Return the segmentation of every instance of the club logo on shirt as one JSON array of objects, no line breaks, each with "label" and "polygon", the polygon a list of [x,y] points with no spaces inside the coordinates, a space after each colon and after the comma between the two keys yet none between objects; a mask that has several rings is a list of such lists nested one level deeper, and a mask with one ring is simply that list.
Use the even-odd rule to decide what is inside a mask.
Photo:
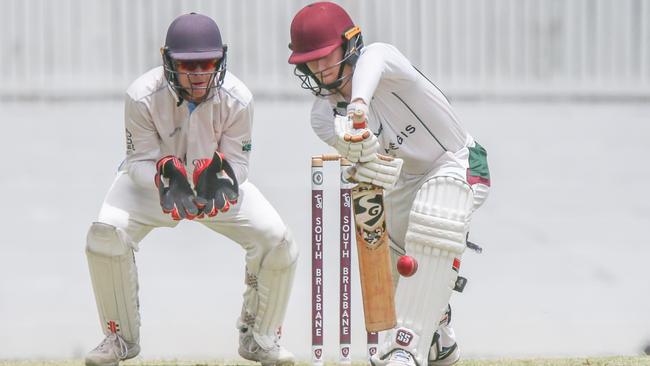
[{"label": "club logo on shirt", "polygon": [[417,131],[414,125],[408,124],[403,131],[399,131],[396,137],[396,141],[390,141],[387,148],[384,149],[387,154],[392,150],[398,150],[403,143],[407,141],[405,140]]},{"label": "club logo on shirt", "polygon": [[249,138],[249,140],[242,140],[242,151],[245,152],[250,152],[252,149],[252,142]]},{"label": "club logo on shirt", "polygon": [[126,138],[126,142],[127,154],[134,152],[135,152],[135,146],[134,146],[132,133],[127,129],[125,129]]}]

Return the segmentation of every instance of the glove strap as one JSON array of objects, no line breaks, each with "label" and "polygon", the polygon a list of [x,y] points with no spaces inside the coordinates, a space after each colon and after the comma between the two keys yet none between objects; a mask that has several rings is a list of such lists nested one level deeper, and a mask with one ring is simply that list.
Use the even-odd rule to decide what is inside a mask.
[{"label": "glove strap", "polygon": [[[156,164],[157,170],[159,174],[166,178],[171,178],[175,173],[179,173],[186,177],[187,175],[185,167],[177,157],[169,155],[160,159]],[[170,161],[173,165],[167,165]]]},{"label": "glove strap", "polygon": [[199,178],[206,169],[210,170],[207,174],[216,174],[220,172],[223,168],[225,161],[223,157],[223,154],[218,151],[214,153],[213,158],[197,159],[193,161],[195,168],[193,174],[193,181],[195,186],[198,184]]},{"label": "glove strap", "polygon": [[[187,174],[184,166],[179,159],[172,155],[168,155],[160,159],[156,164],[156,168],[157,172],[154,178],[154,182],[157,188],[161,188],[162,184],[162,177],[169,179],[175,175],[180,174],[186,178]],[[166,165],[170,162],[173,164],[170,166]]]}]

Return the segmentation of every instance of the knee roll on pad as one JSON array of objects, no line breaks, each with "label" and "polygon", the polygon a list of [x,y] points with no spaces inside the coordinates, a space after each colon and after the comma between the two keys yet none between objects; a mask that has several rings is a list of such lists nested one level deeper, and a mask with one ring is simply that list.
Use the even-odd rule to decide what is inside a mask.
[{"label": "knee roll on pad", "polygon": [[135,245],[123,230],[107,224],[96,222],[91,225],[87,238],[86,253],[101,324],[104,334],[117,333],[130,343],[138,343],[140,321],[137,291],[138,287],[137,270],[133,250]]},{"label": "knee roll on pad", "polygon": [[405,243],[406,254],[415,258],[418,264],[418,270],[413,276],[400,278],[395,296],[397,317],[397,326],[389,332],[379,354],[384,355],[397,347],[404,349],[412,353],[419,365],[426,365],[432,338],[440,319],[446,310],[456,279],[461,256],[465,249],[465,240],[474,203],[473,192],[465,182],[451,177],[438,177],[430,180],[421,187],[416,196],[410,214]]},{"label": "knee roll on pad", "polygon": [[418,192],[409,216],[409,223],[406,236],[407,248],[408,252],[408,243],[417,244],[428,247],[460,253],[464,252],[466,235],[469,226],[470,216],[473,209],[474,201],[473,192],[465,182],[451,177],[439,177],[426,182]]},{"label": "knee roll on pad", "polygon": [[281,270],[291,266],[296,262],[299,254],[298,248],[293,239],[291,233],[287,230],[281,242],[270,250],[265,256],[261,265],[261,270]]},{"label": "knee roll on pad", "polygon": [[87,252],[107,257],[118,257],[126,255],[134,249],[135,245],[131,241],[126,233],[121,229],[116,228],[115,226],[99,222],[94,222],[89,229],[87,236]]},{"label": "knee roll on pad", "polygon": [[409,226],[406,238],[406,242],[411,244],[411,247],[417,246],[426,247],[439,250],[449,251],[462,254],[465,248],[465,238],[467,231],[467,223],[463,221],[457,221],[428,215],[415,212],[411,212]]}]

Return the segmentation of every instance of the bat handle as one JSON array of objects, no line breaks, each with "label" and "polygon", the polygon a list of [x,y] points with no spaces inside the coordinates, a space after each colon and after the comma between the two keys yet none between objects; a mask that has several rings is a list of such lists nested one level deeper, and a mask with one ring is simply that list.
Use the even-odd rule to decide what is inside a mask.
[{"label": "bat handle", "polygon": [[[356,110],[352,115],[352,125],[353,129],[357,130],[366,129],[367,127],[367,120],[364,112],[360,110]],[[356,135],[346,133],[344,136],[344,140],[347,142],[351,142],[355,143],[360,142],[364,140],[370,136],[370,132],[366,130],[362,134]]]},{"label": "bat handle", "polygon": [[352,114],[353,128],[356,129],[365,129],[367,126],[367,119],[364,112],[361,110],[357,110]]}]

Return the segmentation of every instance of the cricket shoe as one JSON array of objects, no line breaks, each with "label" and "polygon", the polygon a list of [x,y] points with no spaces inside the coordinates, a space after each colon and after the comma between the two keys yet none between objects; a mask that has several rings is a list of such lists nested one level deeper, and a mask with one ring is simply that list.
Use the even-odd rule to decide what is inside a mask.
[{"label": "cricket shoe", "polygon": [[408,351],[401,349],[394,349],[386,356],[381,359],[376,354],[371,357],[370,361],[372,366],[416,366],[416,362],[412,355]]},{"label": "cricket shoe", "polygon": [[138,355],[140,351],[140,346],[136,343],[131,343],[127,342],[119,335],[115,333],[111,333],[94,349],[88,353],[85,359],[86,366],[118,366],[120,361],[130,359]]},{"label": "cricket shoe", "polygon": [[290,366],[294,365],[295,361],[294,355],[276,342],[274,342],[272,347],[268,349],[262,348],[255,339],[252,332],[249,328],[240,329],[239,340],[239,347],[238,352],[241,357],[247,360],[261,363],[262,366]]},{"label": "cricket shoe", "polygon": [[450,347],[441,347],[438,341],[440,335],[436,332],[434,336],[434,342],[430,349],[429,357],[428,362],[428,366],[450,366],[456,364],[460,359],[460,351],[457,343],[453,343]]},{"label": "cricket shoe", "polygon": [[[428,362],[428,366],[450,366],[456,364],[460,359],[460,351],[455,339],[455,335],[452,328],[450,327],[451,317],[451,308],[449,305],[439,324],[439,329],[434,334],[429,353]],[[443,343],[449,346],[442,346]]]}]

